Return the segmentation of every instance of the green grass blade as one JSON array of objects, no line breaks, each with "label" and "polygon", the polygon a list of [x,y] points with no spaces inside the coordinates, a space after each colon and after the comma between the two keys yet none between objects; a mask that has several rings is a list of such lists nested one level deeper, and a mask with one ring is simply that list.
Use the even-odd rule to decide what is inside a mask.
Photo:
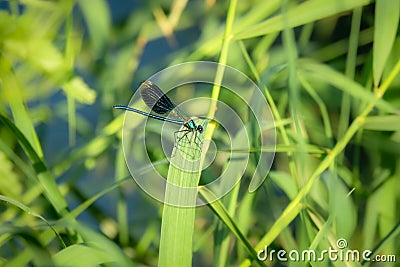
[{"label": "green grass blade", "polygon": [[[20,254],[16,257],[2,265],[6,267],[10,266],[14,267],[23,266],[28,266],[26,259],[30,260],[33,266],[54,266],[54,264],[49,248],[44,245],[42,241],[38,237],[37,233],[32,229],[28,227],[25,228],[21,227],[10,226],[6,224],[4,225],[0,225],[0,236],[3,236],[5,234],[10,235],[19,239],[19,244],[23,245],[26,249],[27,253],[24,255]],[[20,255],[24,256],[26,257],[20,257]]]},{"label": "green grass blade", "polygon": [[332,134],[332,130],[330,122],[328,110],[325,104],[315,90],[308,81],[306,81],[300,74],[299,76],[299,80],[302,85],[307,92],[313,99],[319,107],[324,126],[325,133],[326,137],[330,140],[331,143],[333,135]]},{"label": "green grass blade", "polygon": [[69,145],[71,146],[75,146],[76,142],[76,112],[75,101],[71,95],[67,95],[67,99],[68,119],[68,127]]},{"label": "green grass blade", "polygon": [[375,105],[384,111],[391,113],[397,113],[397,109],[392,105],[386,101],[382,99],[377,99],[376,95],[366,89],[358,83],[349,78],[330,67],[326,65],[321,64],[307,60],[302,60],[300,66],[301,75],[303,75],[309,80],[314,79],[329,83],[330,84],[340,90],[346,93],[367,103],[373,103],[377,101]]},{"label": "green grass blade", "polygon": [[[211,99],[214,100],[210,104],[208,111],[207,118],[213,119],[216,111],[217,101],[219,97],[220,91],[220,85],[222,81],[224,73],[225,68],[224,66],[227,62],[229,49],[232,38],[231,34],[232,32],[235,15],[237,0],[231,0],[230,3],[226,21],[226,25],[224,34],[223,38],[223,42],[220,54],[217,71],[216,73],[215,80],[212,91]],[[212,137],[212,130],[213,128],[209,128],[210,133]]]},{"label": "green grass blade", "polygon": [[[351,30],[350,34],[348,52],[346,62],[346,66],[345,73],[347,77],[354,80],[354,76],[356,68],[357,54],[360,30],[361,21],[362,15],[362,8],[356,8],[353,13],[351,26]],[[342,96],[341,110],[338,125],[338,130],[337,137],[340,138],[342,137],[348,127],[351,116],[351,98],[349,94],[345,92]],[[343,154],[338,156],[338,162],[342,162]]]},{"label": "green grass blade", "polygon": [[[59,252],[54,256],[54,260],[61,266],[97,266],[101,264],[109,263],[113,266],[132,266],[133,264],[119,247],[111,240],[106,237],[101,233],[91,228],[76,222],[68,222],[64,223],[60,223],[60,225],[74,230],[80,234],[86,242],[84,243],[77,243]],[[86,251],[89,254],[85,254]],[[71,261],[74,264],[70,264]]]},{"label": "green grass blade", "polygon": [[[109,254],[108,252],[103,249],[89,246],[91,244],[74,244],[61,251],[54,255],[54,259],[55,263],[59,266],[77,266],[75,267],[83,266],[81,267],[90,266],[97,266],[108,262],[112,262],[113,258]],[[86,255],[83,258],[82,255]]]},{"label": "green grass blade", "polygon": [[298,192],[297,186],[294,181],[290,175],[284,172],[280,171],[271,171],[269,174],[270,179],[286,194],[289,199],[293,200]]},{"label": "green grass blade", "polygon": [[86,210],[90,206],[97,200],[106,194],[122,185],[124,183],[132,179],[131,176],[129,176],[122,179],[120,179],[116,181],[112,184],[102,190],[98,193],[94,195],[93,196],[82,203],[72,211],[71,212],[71,216],[76,217]]},{"label": "green grass blade", "polygon": [[[388,242],[398,236],[399,236],[400,230],[400,222],[397,222],[397,223],[384,237],[372,250],[372,255],[377,255],[382,246],[387,242]],[[365,259],[364,259],[361,264],[364,265],[365,265],[366,262]]]},{"label": "green grass blade", "polygon": [[158,266],[192,266],[193,237],[197,192],[197,188],[200,175],[199,164],[201,154],[195,142],[188,142],[184,137],[174,149],[168,174],[162,218]]},{"label": "green grass blade", "polygon": [[289,14],[289,6],[288,1],[282,1],[282,23],[284,24],[282,35],[283,46],[285,51],[285,57],[287,61],[288,80],[287,82],[289,93],[288,92],[289,100],[289,105],[290,115],[293,120],[296,134],[293,137],[299,146],[298,153],[293,155],[293,159],[300,161],[296,177],[294,177],[299,185],[304,183],[304,166],[307,165],[305,154],[305,145],[306,143],[304,134],[301,129],[302,125],[300,115],[302,112],[300,108],[300,102],[296,100],[300,98],[300,90],[298,78],[298,74],[299,64],[297,46],[295,42],[294,30],[291,28],[290,23],[291,14]]},{"label": "green grass blade", "polygon": [[[231,237],[228,233],[228,228],[224,227],[223,222],[219,221],[217,224],[216,229],[214,235],[214,240],[215,244],[214,248],[215,254],[214,258],[215,266],[227,266],[229,253],[228,254],[231,238]],[[237,204],[237,199],[239,192],[240,187],[240,183],[237,183],[231,191],[221,200],[227,203],[229,202],[227,211],[230,217],[234,217],[235,212]],[[239,174],[241,173],[236,173]]]},{"label": "green grass blade", "polygon": [[66,245],[61,237],[56,230],[44,217],[37,213],[27,206],[20,202],[16,200],[6,196],[0,195],[0,200],[5,201],[3,202],[9,203],[19,208],[28,214],[29,214],[41,220],[48,225],[57,237],[60,242],[65,249]]},{"label": "green grass blade", "polygon": [[257,257],[257,253],[249,242],[240,230],[232,218],[230,217],[228,212],[223,205],[220,200],[210,201],[217,198],[210,190],[205,187],[202,187],[199,192],[208,204],[208,205],[213,211],[221,220],[246,248],[251,258],[256,261],[259,266],[266,266],[263,262],[258,261]]},{"label": "green grass blade", "polygon": [[287,15],[287,22],[283,23],[285,19],[282,15],[278,15],[263,22],[255,25],[236,34],[234,38],[237,39],[246,39],[281,31],[286,27],[293,28],[305,24],[319,20],[326,17],[335,15],[345,11],[349,10],[369,4],[371,0],[355,0],[351,1],[343,0],[326,0],[322,1],[318,0],[309,0],[311,1],[306,1],[288,10]]},{"label": "green grass blade", "polygon": [[400,116],[396,115],[384,115],[382,116],[370,116],[366,118],[364,126],[364,129],[368,130],[381,131],[399,131],[400,129]]},{"label": "green grass blade", "polygon": [[[239,229],[240,229],[244,236],[247,236],[251,231],[252,227],[254,223],[252,214],[254,213],[254,205],[255,199],[257,195],[252,193],[253,194],[247,194],[243,196],[243,197],[240,201],[240,205],[238,205],[238,209],[236,218],[238,218],[236,222]],[[238,262],[243,261],[246,257],[247,254],[245,250],[241,249],[238,245],[237,249],[238,257]]]},{"label": "green grass blade", "polygon": [[93,104],[95,100],[96,96],[96,92],[92,89],[84,82],[82,78],[78,77],[75,77],[70,80],[64,83],[62,87],[65,92],[67,96],[68,123],[68,128],[69,142],[70,146],[74,146],[76,141],[76,126],[77,128],[76,102],[87,104]]},{"label": "green grass blade", "polygon": [[32,165],[36,172],[39,183],[43,186],[45,195],[49,201],[60,215],[68,214],[67,208],[67,204],[60,191],[54,179],[48,170],[44,162],[39,156],[34,149],[31,144],[24,135],[17,127],[15,124],[6,117],[0,114],[0,123],[7,127],[17,138],[32,162]]},{"label": "green grass blade", "polygon": [[111,31],[111,20],[108,7],[106,1],[102,0],[88,1],[80,0],[78,3],[86,20],[87,25],[89,30],[91,40],[94,50],[97,55],[101,53],[105,47],[110,37]]},{"label": "green grass blade", "polygon": [[[339,58],[349,52],[350,39],[345,38],[335,42],[327,45],[323,47],[316,50],[311,51],[307,55],[308,57],[313,58],[321,62],[328,62],[335,59]],[[363,46],[369,44],[373,42],[373,28],[368,28],[363,30],[359,32],[358,46]]]},{"label": "green grass blade", "polygon": [[373,71],[374,85],[377,86],[379,85],[386,62],[390,53],[396,36],[399,23],[400,4],[400,0],[393,0],[391,1],[377,1],[375,8],[376,15],[375,22],[374,36],[373,51]]},{"label": "green grass blade", "polygon": [[38,137],[37,137],[31,117],[29,116],[27,108],[25,104],[23,93],[13,69],[11,63],[5,58],[1,58],[0,63],[0,69],[1,89],[5,91],[5,95],[9,103],[10,107],[15,123],[16,127],[20,129],[34,151],[42,158],[43,154]]},{"label": "green grass blade", "polygon": [[[120,243],[125,246],[129,246],[129,222],[128,205],[125,193],[121,187],[118,191],[118,195],[117,212],[119,235],[118,235]],[[117,150],[116,165],[116,169],[115,173],[116,181],[123,180],[122,176],[123,177],[129,175],[125,165],[124,157],[122,147]]]}]

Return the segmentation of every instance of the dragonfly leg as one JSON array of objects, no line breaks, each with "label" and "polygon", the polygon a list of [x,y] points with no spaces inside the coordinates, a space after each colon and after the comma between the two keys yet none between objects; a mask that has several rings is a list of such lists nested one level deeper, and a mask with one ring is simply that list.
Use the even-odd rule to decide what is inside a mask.
[{"label": "dragonfly leg", "polygon": [[203,143],[204,142],[200,139],[199,134],[196,130],[195,134],[194,141],[196,144],[196,145],[201,152],[202,145]]},{"label": "dragonfly leg", "polygon": [[[179,146],[184,147],[181,143],[180,145],[181,140],[185,138],[189,144],[190,145],[193,141],[196,145],[196,150],[200,151],[201,153],[201,145],[198,143],[201,143],[201,141],[198,135],[198,132],[196,131],[192,131],[188,129],[184,129],[182,130],[181,130],[174,132],[174,140],[175,138],[174,148],[178,149]],[[180,133],[183,133],[182,136],[179,136]],[[193,133],[193,135],[189,136],[190,133]],[[192,157],[195,155],[188,155]]]},{"label": "dragonfly leg", "polygon": [[[177,149],[178,149],[179,145],[179,143],[183,137],[187,135],[189,130],[185,129],[181,130],[179,130],[174,132],[174,148]],[[183,133],[185,134],[181,137],[179,137],[179,133]]]},{"label": "dragonfly leg", "polygon": [[[185,137],[187,138],[187,134],[191,131],[190,130],[184,129],[183,130],[179,130],[174,132],[175,145],[176,144],[177,144]],[[185,133],[180,137],[179,138],[179,133]],[[190,144],[190,141],[191,140],[187,139],[188,141]]]}]

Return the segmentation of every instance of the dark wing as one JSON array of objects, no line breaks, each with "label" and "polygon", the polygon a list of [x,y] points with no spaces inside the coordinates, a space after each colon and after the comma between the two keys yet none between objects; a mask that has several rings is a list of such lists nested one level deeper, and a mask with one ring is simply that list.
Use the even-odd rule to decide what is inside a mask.
[{"label": "dark wing", "polygon": [[163,114],[171,112],[175,107],[175,105],[164,93],[159,87],[150,81],[145,81],[140,85],[139,89],[143,100],[150,109],[155,112],[159,114]]}]

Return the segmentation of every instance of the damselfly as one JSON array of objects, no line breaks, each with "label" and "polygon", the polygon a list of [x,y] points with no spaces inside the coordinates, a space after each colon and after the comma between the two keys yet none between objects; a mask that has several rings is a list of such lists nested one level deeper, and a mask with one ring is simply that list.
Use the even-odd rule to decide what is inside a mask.
[{"label": "damselfly", "polygon": [[[114,108],[117,109],[121,109],[134,112],[145,116],[159,120],[177,124],[182,125],[186,128],[176,132],[174,134],[176,142],[179,143],[183,138],[187,138],[190,141],[187,134],[191,133],[195,134],[194,140],[200,138],[196,135],[203,133],[203,126],[199,125],[196,125],[194,121],[177,107],[165,94],[158,86],[150,81],[146,81],[141,84],[139,88],[141,96],[143,100],[150,109],[156,113],[162,115],[170,114],[174,119],[172,118],[160,116],[142,111],[131,107],[120,105],[115,105]],[[179,138],[178,134],[180,133],[184,133]],[[196,142],[197,146],[200,145]]]}]

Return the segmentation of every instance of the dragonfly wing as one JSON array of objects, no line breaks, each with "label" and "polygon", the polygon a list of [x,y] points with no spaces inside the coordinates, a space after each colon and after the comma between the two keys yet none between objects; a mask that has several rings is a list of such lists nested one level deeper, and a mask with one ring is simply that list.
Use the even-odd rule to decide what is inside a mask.
[{"label": "dragonfly wing", "polygon": [[140,86],[140,92],[143,100],[150,109],[155,112],[159,114],[163,114],[171,112],[176,106],[175,105],[165,94],[159,87],[150,81],[144,81]]}]

